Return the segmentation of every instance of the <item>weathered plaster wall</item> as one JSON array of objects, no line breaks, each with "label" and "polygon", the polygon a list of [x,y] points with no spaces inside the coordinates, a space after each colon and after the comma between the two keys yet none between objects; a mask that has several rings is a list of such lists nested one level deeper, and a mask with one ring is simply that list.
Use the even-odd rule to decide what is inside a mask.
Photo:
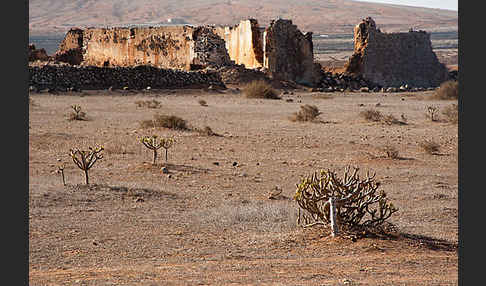
[{"label": "weathered plaster wall", "polygon": [[354,32],[355,43],[354,52],[349,61],[346,67],[347,72],[361,75],[366,79],[382,86],[390,86],[397,87],[407,84],[410,86],[423,87],[434,87],[448,79],[448,73],[446,67],[438,61],[436,54],[433,52],[429,34],[423,31],[412,31],[405,33],[384,33],[377,29],[375,23],[371,18],[367,18],[355,27]]},{"label": "weathered plaster wall", "polygon": [[258,25],[257,20],[253,19],[246,20],[243,20],[237,25],[230,27],[216,27],[215,31],[220,37],[224,39],[226,46],[226,48],[232,61],[233,61],[237,64],[242,64],[247,68],[258,68],[263,66],[263,37],[262,32]]},{"label": "weathered plaster wall", "polygon": [[98,66],[131,66],[147,64],[159,67],[168,68],[189,69],[194,45],[192,37],[195,28],[188,26],[166,26],[168,27],[106,28],[89,28],[84,31],[83,48],[84,64]]},{"label": "weathered plaster wall", "polygon": [[77,29],[68,32],[57,53],[57,59],[61,61],[76,64],[99,66],[124,66],[149,65],[162,68],[166,68],[190,70],[196,67],[203,67],[213,65],[217,66],[229,64],[230,59],[226,50],[224,40],[214,33],[213,29],[209,27],[194,27],[185,25],[185,26],[143,27],[130,28],[126,27]]}]

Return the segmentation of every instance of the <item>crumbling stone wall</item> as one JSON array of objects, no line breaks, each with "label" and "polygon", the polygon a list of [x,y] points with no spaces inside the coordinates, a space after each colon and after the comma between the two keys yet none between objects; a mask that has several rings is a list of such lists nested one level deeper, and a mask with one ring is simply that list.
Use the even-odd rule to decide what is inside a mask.
[{"label": "crumbling stone wall", "polygon": [[279,79],[295,81],[302,84],[313,85],[318,80],[319,74],[319,69],[318,65],[314,64],[313,52],[312,31],[304,34],[293,25],[291,20],[279,19],[270,23],[270,26],[265,29],[264,36],[264,65],[271,77]]},{"label": "crumbling stone wall", "polygon": [[304,34],[298,30],[291,20],[284,20],[280,19],[272,22],[268,28],[262,30],[255,19],[242,20],[238,25],[231,27],[193,26],[183,25],[179,26],[141,27],[130,28],[126,27],[73,29],[68,32],[56,55],[57,60],[77,65],[105,67],[130,67],[140,65],[147,65],[163,68],[191,70],[200,69],[211,66],[219,68],[225,66],[243,65],[247,68],[264,68],[270,77],[280,80],[291,81],[311,85],[318,83],[320,66],[313,61],[312,32]]},{"label": "crumbling stone wall", "polygon": [[374,20],[368,17],[356,26],[354,30],[354,53],[350,58],[346,66],[346,72],[357,75],[362,75],[365,79],[382,86],[397,87],[404,85],[419,87],[435,87],[444,81],[448,79],[448,75],[447,68],[438,61],[437,57],[433,51],[430,39],[430,35],[424,31],[410,31],[406,33],[384,33],[377,29]]},{"label": "crumbling stone wall", "polygon": [[232,61],[239,65],[241,64],[248,68],[256,68],[263,67],[263,35],[256,19],[246,19],[248,20],[243,20],[237,25],[230,27],[216,27],[215,31],[225,42],[226,48]]},{"label": "crumbling stone wall", "polygon": [[43,61],[47,61],[51,58],[47,55],[47,53],[44,48],[38,49],[37,50],[34,44],[29,44],[29,52],[28,57],[29,61],[34,61],[38,60]]},{"label": "crumbling stone wall", "polygon": [[57,65],[45,65],[43,66],[29,66],[29,86],[33,87],[38,90],[47,89],[62,91],[73,89],[76,90],[90,89],[97,90],[112,88],[119,89],[126,87],[130,89],[144,89],[148,87],[155,89],[178,88],[200,88],[207,87],[211,85],[225,87],[218,72],[212,71],[183,71],[171,69],[162,69],[150,66],[124,67],[107,67],[85,66]]},{"label": "crumbling stone wall", "polygon": [[194,27],[185,25],[183,26],[141,27],[130,28],[126,27],[75,29],[68,32],[57,53],[57,60],[64,62],[102,67],[111,66],[126,66],[149,65],[162,68],[182,69],[189,70],[195,66],[225,65],[231,62],[225,48],[225,43],[209,27]]},{"label": "crumbling stone wall", "polygon": [[54,56],[55,60],[68,63],[74,65],[78,65],[82,63],[83,59],[83,30],[78,28],[71,28],[66,34],[65,38],[64,38]]},{"label": "crumbling stone wall", "polygon": [[219,67],[231,64],[231,60],[227,50],[226,49],[226,42],[216,33],[212,27],[203,26],[196,28],[193,34],[193,38],[194,44],[192,50],[193,54],[191,57],[191,69],[205,68],[206,66]]}]

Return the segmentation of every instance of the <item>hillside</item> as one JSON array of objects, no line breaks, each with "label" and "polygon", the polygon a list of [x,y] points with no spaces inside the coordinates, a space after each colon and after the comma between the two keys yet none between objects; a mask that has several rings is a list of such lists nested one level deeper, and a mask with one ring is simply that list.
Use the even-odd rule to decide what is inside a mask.
[{"label": "hillside", "polygon": [[363,18],[369,16],[373,17],[380,28],[385,32],[406,31],[411,27],[431,31],[449,31],[458,29],[458,13],[454,11],[395,5],[359,2],[348,0],[303,0],[299,1],[279,0],[260,1],[254,0],[243,0],[239,1],[225,0],[169,0],[165,1],[147,0],[134,1],[122,0],[107,0],[103,1],[89,0],[76,0],[72,1],[54,0],[29,0],[29,35],[44,35],[63,34],[72,27],[111,26],[134,24],[147,24],[154,25],[167,23],[168,19],[172,19],[172,23],[232,25],[238,23],[240,19],[251,17],[258,19],[259,23],[264,26],[277,17],[291,19],[303,31],[312,31],[317,34],[331,34],[352,33],[352,28]]}]

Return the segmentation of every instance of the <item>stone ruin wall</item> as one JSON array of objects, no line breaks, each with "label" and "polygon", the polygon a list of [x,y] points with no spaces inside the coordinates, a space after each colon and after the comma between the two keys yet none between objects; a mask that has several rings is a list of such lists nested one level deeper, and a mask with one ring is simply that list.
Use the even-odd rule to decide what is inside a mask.
[{"label": "stone ruin wall", "polygon": [[433,52],[430,38],[430,34],[423,31],[410,31],[406,33],[384,33],[377,29],[375,23],[371,18],[366,18],[354,28],[354,53],[350,58],[346,68],[347,72],[361,75],[368,80],[382,86],[397,87],[407,84],[410,86],[421,87],[435,87],[441,85],[439,84],[448,79],[448,72],[446,67],[438,61],[437,55]]},{"label": "stone ruin wall", "polygon": [[[141,65],[148,65],[163,68],[190,70],[194,67],[210,65],[222,65],[229,64],[230,60],[225,49],[225,42],[214,34],[211,28],[186,26],[164,26],[162,27],[144,27],[130,28],[126,27],[74,29],[69,31],[56,54],[58,60],[75,64],[91,65],[100,67],[109,66],[127,67]],[[75,61],[71,60],[72,56],[67,58],[67,54],[76,54],[81,60]]]},{"label": "stone ruin wall", "polygon": [[263,36],[256,20],[254,19],[249,19],[247,20],[243,20],[237,25],[230,27],[217,27],[214,29],[216,34],[218,34],[225,42],[226,49],[232,61],[239,65],[241,64],[248,68],[258,68],[263,67]]},{"label": "stone ruin wall", "polygon": [[155,67],[188,70],[201,69],[209,66],[218,67],[238,64],[250,69],[259,68],[266,68],[271,77],[310,84],[314,82],[315,66],[313,59],[312,33],[302,34],[290,20],[276,20],[266,29],[260,28],[256,19],[247,19],[232,27],[192,26],[173,26],[126,28],[122,27],[114,28],[101,28],[73,29],[69,31],[56,54],[56,59],[78,65],[105,67],[114,66],[125,67],[141,65],[150,65]]},{"label": "stone ruin wall", "polygon": [[279,19],[270,23],[270,26],[265,29],[264,40],[264,65],[271,77],[286,80],[290,80],[302,84],[313,85],[318,81],[319,73],[321,68],[319,64],[314,63],[312,32],[308,32],[304,34],[289,20]]}]

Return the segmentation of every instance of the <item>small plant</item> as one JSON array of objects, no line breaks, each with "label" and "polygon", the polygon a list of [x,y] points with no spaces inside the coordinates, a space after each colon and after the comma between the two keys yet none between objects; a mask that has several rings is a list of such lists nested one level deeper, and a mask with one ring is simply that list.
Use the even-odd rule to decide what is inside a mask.
[{"label": "small plant", "polygon": [[157,135],[153,135],[151,136],[146,136],[142,137],[140,141],[144,144],[143,145],[149,149],[153,150],[153,163],[151,164],[155,165],[156,163],[157,156],[157,152],[160,148],[164,148],[166,152],[165,151],[165,155],[166,163],[168,160],[168,149],[172,146],[175,141],[173,138],[160,138],[159,140]]},{"label": "small plant", "polygon": [[145,120],[141,122],[141,128],[162,127],[177,130],[189,130],[189,127],[187,126],[187,122],[183,119],[177,116],[171,115],[165,115],[155,114],[153,120]]},{"label": "small plant", "polygon": [[458,108],[457,104],[453,104],[451,105],[446,107],[442,112],[442,113],[446,118],[447,121],[451,123],[458,123]]},{"label": "small plant", "polygon": [[360,114],[365,120],[373,122],[377,122],[382,120],[383,116],[380,111],[372,109],[366,109],[368,110],[361,111]]},{"label": "small plant", "polygon": [[399,159],[399,151],[394,147],[390,145],[385,145],[387,146],[383,147],[383,151],[385,152],[387,158],[394,159]]},{"label": "small plant", "polygon": [[433,155],[438,153],[440,148],[440,145],[437,143],[433,141],[426,140],[421,142],[420,141],[419,146],[427,153]]},{"label": "small plant", "polygon": [[65,179],[64,170],[65,166],[63,162],[62,164],[58,165],[58,169],[57,169],[56,173],[60,173],[62,177],[62,181],[64,186],[66,186]]},{"label": "small plant", "polygon": [[222,136],[219,134],[214,132],[209,126],[206,126],[202,129],[196,129],[197,132],[202,135],[209,136]]},{"label": "small plant", "polygon": [[81,107],[82,106],[74,104],[76,105],[71,105],[71,107],[73,110],[74,111],[70,113],[69,118],[70,121],[77,120],[87,120],[85,112],[81,111]]},{"label": "small plant", "polygon": [[159,108],[160,108],[161,104],[160,102],[154,99],[150,100],[141,100],[135,101],[135,104],[139,107],[145,107],[154,109]]},{"label": "small plant", "polygon": [[308,121],[315,121],[317,116],[319,116],[321,113],[318,108],[314,105],[310,105],[306,104],[301,106],[299,111],[294,113],[290,118],[291,121],[299,121],[303,122]]},{"label": "small plant", "polygon": [[198,102],[200,105],[205,107],[208,106],[206,101],[202,99],[201,98]]},{"label": "small plant", "polygon": [[450,80],[452,81],[449,81],[443,82],[435,92],[431,98],[445,100],[458,99],[459,95],[459,85],[458,81]]},{"label": "small plant", "polygon": [[245,94],[247,98],[253,98],[274,99],[281,99],[278,94],[276,90],[269,84],[263,80],[257,80],[246,84],[243,89]]},{"label": "small plant", "polygon": [[404,122],[399,120],[394,116],[391,114],[389,114],[384,116],[383,115],[382,120],[383,122],[389,125],[400,124],[407,124]]},{"label": "small plant", "polygon": [[426,109],[426,115],[425,113],[426,118],[427,118],[434,122],[438,121],[438,114],[439,108],[435,106],[427,106]]},{"label": "small plant", "polygon": [[375,174],[371,176],[368,172],[365,179],[361,180],[357,174],[359,169],[355,168],[352,174],[349,173],[349,167],[346,166],[343,178],[339,178],[335,172],[330,170],[322,170],[314,172],[312,175],[302,178],[300,183],[296,185],[297,187],[294,198],[300,207],[298,216],[297,223],[306,227],[318,224],[326,225],[330,225],[333,237],[339,235],[339,224],[350,229],[374,228],[380,226],[398,210],[388,201],[385,191],[377,192],[380,184],[374,180]]},{"label": "small plant", "polygon": [[88,146],[88,150],[71,149],[69,154],[74,162],[80,169],[84,171],[85,175],[86,183],[87,186],[89,184],[89,180],[88,171],[97,161],[102,159],[103,155],[100,153],[105,149],[102,145],[101,147],[97,147],[93,148]]}]

